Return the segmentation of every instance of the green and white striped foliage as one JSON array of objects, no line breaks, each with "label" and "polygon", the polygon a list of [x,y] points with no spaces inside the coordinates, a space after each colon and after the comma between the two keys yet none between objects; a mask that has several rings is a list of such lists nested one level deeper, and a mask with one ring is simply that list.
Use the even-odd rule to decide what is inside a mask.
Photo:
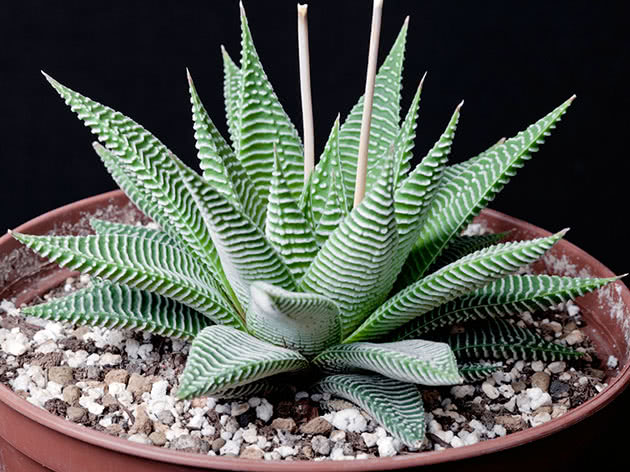
[{"label": "green and white striped foliage", "polygon": [[185,305],[174,300],[150,291],[137,289],[124,285],[101,281],[93,286],[76,292],[68,296],[56,299],[44,304],[22,308],[24,314],[48,320],[59,321],[74,324],[126,329],[191,340],[203,329],[212,324],[209,318]]},{"label": "green and white striped foliage", "polygon": [[516,315],[525,311],[533,312],[547,309],[598,289],[619,279],[617,277],[609,278],[578,278],[542,275],[512,275],[500,279],[470,293],[444,304],[404,325],[390,336],[394,339],[413,339],[438,329],[475,320]]},{"label": "green and white striped foliage", "polygon": [[528,329],[519,327],[504,319],[489,319],[472,325],[466,326],[463,332],[450,335],[443,340],[449,344],[457,359],[498,359],[503,360],[511,358],[533,360],[542,360],[547,362],[580,358],[583,354],[575,349],[546,340],[536,333]]},{"label": "green and white striped foliage", "polygon": [[16,233],[12,233],[15,238],[38,253],[61,266],[143,290],[155,292],[160,295],[174,299],[206,315],[213,322],[243,329],[244,325],[242,320],[216,287],[216,283],[209,278],[202,264],[190,255],[169,245],[160,243],[155,240],[124,235],[112,234],[89,236],[35,236]]},{"label": "green and white striped foliage", "polygon": [[324,393],[329,393],[350,400],[358,405],[373,417],[396,438],[409,447],[417,449],[421,447],[425,432],[425,417],[422,396],[416,386],[412,384],[377,375],[345,374],[338,374],[325,377],[315,384],[315,388]]},{"label": "green and white striped foliage", "polygon": [[447,246],[450,240],[461,232],[472,220],[494,197],[516,173],[540,146],[573,101],[572,97],[540,120],[504,143],[485,153],[470,166],[440,188],[430,208],[416,244],[420,261],[417,270],[421,277]]},{"label": "green and white striped foliage", "polygon": [[382,302],[393,284],[393,259],[398,243],[394,206],[392,162],[385,162],[380,179],[366,195],[362,202],[347,216],[330,236],[310,266],[300,284],[303,289],[331,298],[338,304],[340,311],[342,333],[345,337],[362,321],[365,316]]},{"label": "green and white striped foliage", "polygon": [[392,297],[371,314],[356,331],[345,339],[344,343],[380,338],[429,311],[461,295],[481,287],[494,280],[501,278],[538,259],[566,233],[566,229],[552,236],[515,243],[504,243],[475,252],[418,281]]},{"label": "green and white striped foliage", "polygon": [[[565,277],[512,275],[519,268],[536,260],[564,234],[523,242],[493,245],[501,235],[467,238],[460,231],[488,204],[539,146],[570,105],[572,98],[520,133],[459,164],[447,165],[461,109],[457,106],[441,137],[411,171],[422,81],[401,124],[400,120],[401,79],[408,22],[403,26],[376,77],[368,154],[367,192],[361,204],[352,209],[363,104],[362,96],[343,121],[336,119],[317,165],[304,182],[302,142],[263,71],[244,12],[241,8],[241,62],[238,66],[222,48],[224,65],[223,88],[230,145],[218,131],[188,74],[194,136],[202,175],[188,167],[152,134],[124,115],[46,78],[104,145],[94,143],[95,150],[118,185],[158,229],[93,220],[96,235],[74,237],[14,235],[21,242],[53,262],[106,280],[68,297],[25,309],[31,315],[73,323],[121,327],[194,340],[180,384],[180,398],[211,394],[229,397],[262,394],[282,383],[272,376],[306,370],[336,372],[317,383],[318,389],[355,401],[403,443],[418,448],[424,436],[424,414],[418,385],[449,385],[490,375],[497,365],[457,362],[464,359],[494,359],[517,356],[546,359],[578,357],[570,348],[550,343],[501,319],[524,310],[544,309],[602,287],[616,279],[570,279]],[[419,339],[434,330],[473,320],[485,321],[486,325],[464,325],[466,331],[445,341]]]},{"label": "green and white striped foliage", "polygon": [[233,388],[248,384],[277,374],[302,370],[308,366],[308,361],[301,355],[295,351],[267,343],[239,330],[230,327],[215,325],[206,328],[199,333],[192,344],[187,363],[180,381],[180,387],[177,393],[178,398],[186,398],[217,393],[228,388]]},{"label": "green and white striped foliage", "polygon": [[496,372],[502,369],[501,364],[479,363],[466,362],[458,366],[458,371],[466,383],[471,383],[484,380]]},{"label": "green and white striped foliage", "polygon": [[439,386],[459,384],[462,380],[457,368],[457,362],[451,350],[447,344],[417,339],[413,340],[378,344],[361,342],[337,345],[327,349],[316,357],[313,362],[317,366],[326,372],[349,372],[357,370],[369,370],[403,382],[432,386]]},{"label": "green and white striped foliage", "polygon": [[274,163],[274,145],[279,154],[283,156],[284,175],[291,190],[297,198],[301,192],[304,180],[303,157],[303,147],[297,131],[282,107],[263,69],[254,45],[245,12],[241,3],[241,19],[242,41],[239,96],[236,114],[237,127],[235,150],[249,176],[263,198],[267,199]]},{"label": "green and white striped foliage", "polygon": [[302,293],[290,292],[263,282],[256,282],[250,286],[251,296],[246,318],[248,330],[257,337],[270,343],[295,350],[308,358],[312,358],[328,347],[341,341],[341,331],[338,307],[334,302],[323,296],[311,293]]}]

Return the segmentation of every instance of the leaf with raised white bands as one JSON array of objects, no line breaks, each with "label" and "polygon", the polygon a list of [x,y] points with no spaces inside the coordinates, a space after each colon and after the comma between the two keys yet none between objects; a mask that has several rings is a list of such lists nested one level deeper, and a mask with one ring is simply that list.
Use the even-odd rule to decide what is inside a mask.
[{"label": "leaf with raised white bands", "polygon": [[393,256],[398,244],[398,239],[394,211],[392,161],[386,161],[378,184],[374,186],[357,207],[347,216],[330,236],[307,271],[300,284],[305,290],[322,295],[335,300],[340,309],[343,336],[345,336],[364,320],[365,315],[381,304],[393,284],[392,267]]},{"label": "leaf with raised white bands", "polygon": [[330,178],[329,190],[326,203],[320,215],[315,234],[317,242],[322,247],[329,237],[337,228],[341,222],[348,214],[344,212],[345,204],[343,197],[338,193],[336,183],[337,179],[335,171],[331,171]]},{"label": "leaf with raised white bands", "polygon": [[442,252],[453,237],[459,234],[462,230],[494,197],[516,173],[538,148],[572,102],[573,97],[547,115],[503,144],[495,147],[491,152],[485,153],[477,160],[445,185],[440,187],[430,208],[416,244],[420,262],[417,270],[421,277]]},{"label": "leaf with raised white bands", "polygon": [[409,447],[419,449],[422,445],[425,433],[425,417],[422,396],[417,387],[413,384],[405,383],[378,375],[338,374],[325,377],[314,385],[316,390],[344,398],[355,403],[372,416],[380,424],[396,438]]},{"label": "leaf with raised white bands", "polygon": [[204,179],[220,193],[228,199],[252,219],[260,228],[264,227],[265,215],[265,206],[262,198],[249,178],[246,171],[210,118],[197,92],[190,74],[188,74],[189,88],[191,99],[196,145]]},{"label": "leaf with raised white bands", "polygon": [[443,339],[450,345],[458,359],[508,359],[513,358],[531,360],[542,360],[546,362],[580,358],[583,353],[569,347],[547,341],[535,332],[517,326],[503,319],[489,319],[472,326],[466,326],[463,332],[451,335]]},{"label": "leaf with raised white bands", "polygon": [[238,125],[236,152],[252,181],[258,190],[265,203],[269,192],[269,185],[272,175],[274,144],[284,159],[284,174],[289,187],[297,199],[301,192],[304,180],[303,157],[303,148],[297,131],[281,105],[263,69],[255,49],[245,13],[242,8],[241,13],[242,44],[240,101],[237,114]]},{"label": "leaf with raised white bands", "polygon": [[186,166],[154,136],[133,120],[62,85],[47,75],[47,79],[71,108],[99,138],[117,159],[117,163],[132,181],[136,188],[141,188],[144,196],[150,195],[150,199],[157,204],[162,217],[155,220],[172,234],[179,235],[174,239],[181,239],[193,254],[215,272],[221,270],[215,266],[214,251],[211,240],[199,211],[185,189],[179,169]]},{"label": "leaf with raised white bands", "polygon": [[499,244],[473,253],[449,265],[409,286],[389,299],[368,317],[360,327],[344,340],[344,343],[380,338],[438,306],[497,279],[505,276],[538,259],[566,233],[565,230],[549,237],[514,243]]},{"label": "leaf with raised white bands", "polygon": [[143,290],[152,291],[180,302],[204,314],[214,322],[244,329],[243,321],[225,301],[219,292],[214,281],[209,278],[205,267],[187,253],[171,246],[143,238],[121,235],[69,236],[35,236],[16,233],[11,233],[15,238],[42,256],[62,266]]},{"label": "leaf with raised white bands", "polygon": [[457,368],[457,362],[448,344],[424,340],[408,340],[399,342],[381,343],[374,343],[360,342],[349,344],[340,344],[329,348],[314,358],[313,363],[325,372],[350,372],[358,370],[369,370],[399,381],[430,386],[442,386],[460,384],[462,380]]},{"label": "leaf with raised white bands", "polygon": [[301,278],[318,252],[318,246],[311,227],[295,200],[284,176],[278,155],[274,154],[274,165],[267,208],[265,232],[267,239],[282,258],[293,276],[297,281]]},{"label": "leaf with raised white bands", "polygon": [[239,305],[245,310],[249,303],[250,285],[257,281],[267,282],[288,290],[296,290],[296,283],[287,266],[257,225],[237,208],[227,199],[211,187],[196,188],[190,180],[186,178],[185,183],[190,193],[200,207],[202,215],[208,227],[219,257],[228,284],[235,293]]},{"label": "leaf with raised white bands", "polygon": [[251,295],[246,318],[246,323],[249,331],[257,337],[273,344],[286,347],[297,351],[309,359],[313,357],[328,347],[341,342],[341,335],[338,306],[325,296],[309,293],[290,292],[263,282],[256,282],[250,286]]},{"label": "leaf with raised white bands", "polygon": [[[388,55],[376,74],[368,151],[368,171],[374,167],[380,167],[380,157],[387,154],[399,131],[401,83],[408,21],[406,19]],[[352,209],[357,168],[357,163],[364,98],[363,95],[351,110],[339,131],[339,147],[342,171],[340,176],[346,191],[347,207]],[[372,185],[371,178],[366,185],[369,189]],[[373,176],[379,178],[378,170]]]},{"label": "leaf with raised white bands", "polygon": [[24,314],[50,320],[74,324],[133,330],[171,337],[186,339],[192,339],[203,329],[212,324],[209,318],[181,303],[153,292],[133,288],[123,285],[102,281],[93,286],[42,304],[21,308]]},{"label": "leaf with raised white bands", "polygon": [[124,235],[143,238],[155,241],[159,243],[172,245],[178,248],[178,243],[173,240],[169,234],[161,230],[151,228],[144,226],[131,225],[94,218],[90,218],[90,225],[98,235],[115,234]]},{"label": "leaf with raised white bands", "polygon": [[221,49],[224,65],[224,98],[228,131],[235,150],[238,139],[239,105],[241,101],[240,92],[242,78],[240,69],[231,58],[224,47],[222,45]]},{"label": "leaf with raised white bands", "polygon": [[527,311],[531,312],[548,309],[555,305],[571,300],[618,280],[618,277],[608,278],[579,278],[543,275],[511,275],[495,281],[470,293],[442,305],[408,323],[392,334],[393,339],[412,339],[443,327],[475,320],[515,315]]},{"label": "leaf with raised white bands", "polygon": [[185,368],[181,378],[177,397],[181,399],[204,395],[211,395],[232,388],[241,386],[277,374],[301,370],[308,366],[308,361],[297,352],[269,344],[241,331],[228,327],[215,325],[205,328],[193,341]]}]

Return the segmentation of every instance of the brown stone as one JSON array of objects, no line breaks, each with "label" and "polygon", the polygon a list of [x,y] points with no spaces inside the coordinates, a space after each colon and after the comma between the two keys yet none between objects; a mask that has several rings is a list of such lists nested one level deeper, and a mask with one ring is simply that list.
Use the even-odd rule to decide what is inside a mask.
[{"label": "brown stone", "polygon": [[251,459],[263,459],[264,453],[262,449],[255,445],[251,445],[243,449],[240,454],[240,458]]},{"label": "brown stone", "polygon": [[306,423],[300,427],[300,431],[305,434],[319,435],[325,435],[329,434],[332,430],[332,424],[322,417],[317,417]]},{"label": "brown stone", "polygon": [[519,393],[522,391],[526,388],[526,386],[525,382],[521,381],[515,381],[517,382],[512,382],[512,384],[511,385],[515,393]]},{"label": "brown stone", "polygon": [[106,430],[109,434],[117,436],[121,434],[123,431],[122,425],[115,423],[112,424],[106,427]]},{"label": "brown stone", "polygon": [[550,382],[550,377],[547,373],[543,372],[535,372],[531,377],[531,383],[532,387],[536,388],[540,388],[543,392],[547,392],[549,388]]},{"label": "brown stone", "polygon": [[279,430],[291,432],[295,432],[296,428],[297,428],[295,420],[292,418],[275,418],[271,424],[271,427]]},{"label": "brown stone", "polygon": [[74,405],[80,399],[81,393],[81,389],[75,385],[69,385],[63,388],[63,397],[64,401],[70,405]]},{"label": "brown stone", "polygon": [[119,407],[119,403],[118,402],[111,394],[107,393],[101,399],[101,403],[104,407],[108,407],[115,408]]},{"label": "brown stone", "polygon": [[155,431],[149,435],[149,438],[154,446],[162,446],[166,444],[167,438],[166,440],[166,435],[162,432]]},{"label": "brown stone", "polygon": [[87,411],[83,408],[74,406],[71,406],[67,408],[67,412],[66,413],[69,420],[78,423],[82,421],[86,418]]},{"label": "brown stone", "polygon": [[516,432],[521,430],[525,428],[526,424],[522,417],[517,415],[502,415],[495,418],[496,423],[505,427],[508,432]]},{"label": "brown stone", "polygon": [[350,408],[357,408],[353,404],[345,400],[341,399],[334,399],[327,402],[326,406],[335,411],[339,411]]},{"label": "brown stone", "polygon": [[225,445],[226,441],[225,439],[221,438],[216,438],[211,444],[211,448],[215,453],[219,453],[220,449]]},{"label": "brown stone", "polygon": [[48,373],[48,380],[56,383],[60,385],[65,386],[72,384],[74,379],[73,376],[73,369],[68,366],[54,366],[49,368]]},{"label": "brown stone", "polygon": [[147,393],[151,391],[152,385],[151,381],[147,378],[137,373],[132,373],[128,381],[127,390],[131,392],[135,398],[139,398],[143,393]]},{"label": "brown stone", "polygon": [[152,428],[152,422],[143,406],[137,406],[135,413],[135,420],[133,424],[129,430],[129,434],[143,433],[147,435],[151,434]]},{"label": "brown stone", "polygon": [[129,373],[124,369],[113,369],[106,374],[104,380],[107,385],[117,382],[117,383],[121,383],[126,385],[129,378]]}]

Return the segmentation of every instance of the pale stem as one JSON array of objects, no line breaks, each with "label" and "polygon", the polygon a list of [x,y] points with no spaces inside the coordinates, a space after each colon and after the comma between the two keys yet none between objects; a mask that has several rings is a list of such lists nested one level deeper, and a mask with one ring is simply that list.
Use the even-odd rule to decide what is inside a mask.
[{"label": "pale stem", "polygon": [[358,206],[365,194],[367,171],[368,150],[371,120],[377,63],[383,3],[383,0],[374,0],[368,62],[362,119],[360,137],[356,179],[354,197],[354,207]]},{"label": "pale stem", "polygon": [[297,8],[298,14],[298,36],[300,81],[302,109],[304,138],[304,182],[306,183],[314,167],[314,127],[312,101],[308,36],[307,5],[298,4]]}]

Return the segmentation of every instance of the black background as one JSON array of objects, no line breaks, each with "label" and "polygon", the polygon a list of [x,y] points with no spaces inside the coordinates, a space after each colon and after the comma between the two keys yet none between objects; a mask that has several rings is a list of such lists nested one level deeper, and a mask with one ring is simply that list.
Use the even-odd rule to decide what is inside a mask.
[{"label": "black background", "polygon": [[[505,2],[466,2],[385,0],[380,56],[383,60],[407,14],[411,16],[406,58],[403,103],[404,114],[422,73],[429,71],[423,92],[416,150],[421,157],[441,133],[458,101],[466,99],[451,159],[458,162],[478,153],[503,136],[512,136],[575,93],[579,97],[547,142],[490,206],[553,231],[570,226],[568,238],[618,273],[630,272],[627,223],[628,164],[628,17],[622,2]],[[175,2],[67,2],[21,1],[0,4],[0,86],[0,231],[13,227],[45,211],[114,187],[90,146],[93,138],[39,74],[40,68],[73,89],[129,115],[155,134],[186,162],[197,165],[184,67],[189,67],[202,98],[221,130],[225,131],[222,96],[223,78],[220,44],[238,61],[240,48],[239,18],[237,1]],[[317,155],[321,150],[337,112],[345,115],[363,91],[371,14],[370,1],[312,0],[308,9]],[[245,3],[256,46],[269,77],[288,114],[301,130],[295,1],[249,1]]]}]

